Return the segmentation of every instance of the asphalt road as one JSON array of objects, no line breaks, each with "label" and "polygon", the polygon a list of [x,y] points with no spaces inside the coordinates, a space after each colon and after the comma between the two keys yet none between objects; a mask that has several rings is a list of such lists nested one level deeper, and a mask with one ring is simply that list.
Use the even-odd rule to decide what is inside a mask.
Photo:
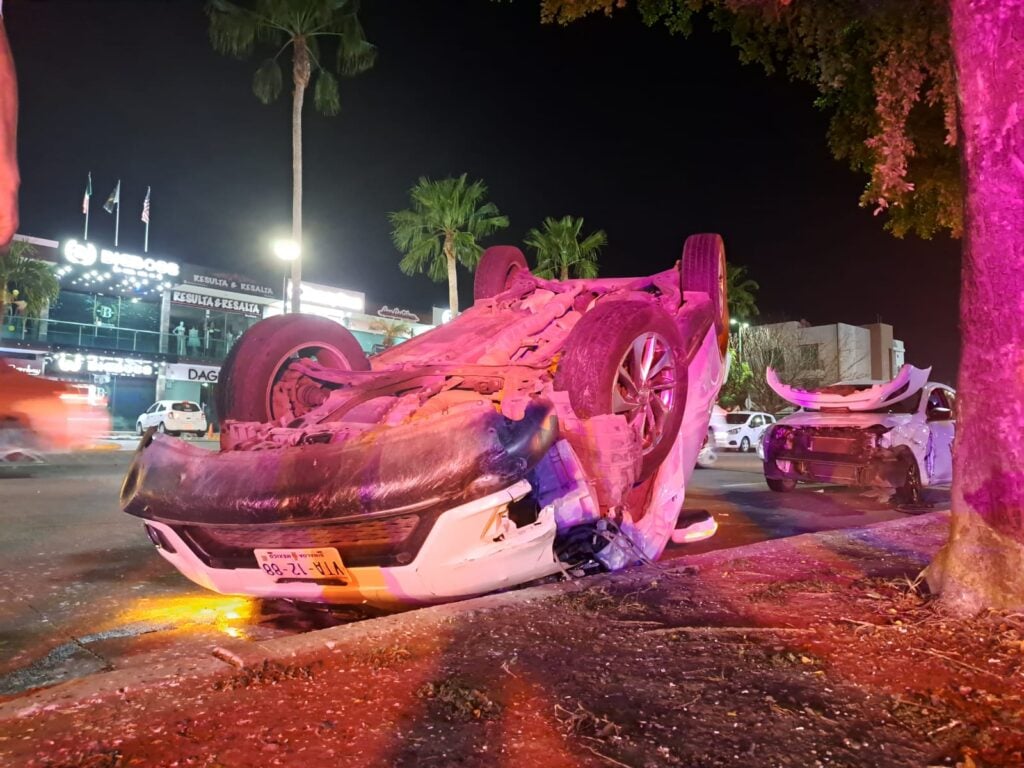
[{"label": "asphalt road", "polygon": [[[219,596],[194,586],[157,555],[138,521],[120,513],[117,502],[120,481],[131,458],[131,451],[74,455],[57,464],[16,473],[0,471],[0,659],[0,697],[103,670],[144,664],[173,665],[176,660],[209,653],[215,648],[238,649],[250,643],[354,620],[353,613],[301,610],[288,603]],[[754,455],[724,454],[714,469],[697,469],[687,493],[687,508],[712,511],[721,526],[715,537],[697,544],[668,546],[667,558],[806,532],[863,525],[904,516],[875,496],[853,489],[802,489],[788,494],[772,494],[765,485]],[[936,490],[928,493],[938,509],[948,505],[948,493]]]}]

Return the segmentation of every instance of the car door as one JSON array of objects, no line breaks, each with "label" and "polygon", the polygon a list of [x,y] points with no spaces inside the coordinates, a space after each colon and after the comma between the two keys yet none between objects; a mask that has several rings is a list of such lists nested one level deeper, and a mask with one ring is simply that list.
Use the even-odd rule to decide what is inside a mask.
[{"label": "car door", "polygon": [[952,451],[955,432],[955,394],[950,390],[941,387],[937,387],[929,393],[924,405],[926,422],[929,429],[929,448],[926,458],[926,469],[929,476],[930,484],[944,484],[952,482]]},{"label": "car door", "polygon": [[160,402],[155,405],[155,410],[151,418],[151,426],[159,426],[165,419],[166,403]]},{"label": "car door", "polygon": [[745,436],[749,439],[751,446],[755,445],[764,423],[763,417],[759,414],[754,414],[748,421],[745,431]]},{"label": "car door", "polygon": [[154,419],[153,415],[157,407],[158,403],[154,403],[141,415],[139,420],[142,426],[143,430],[147,429],[154,424]]}]

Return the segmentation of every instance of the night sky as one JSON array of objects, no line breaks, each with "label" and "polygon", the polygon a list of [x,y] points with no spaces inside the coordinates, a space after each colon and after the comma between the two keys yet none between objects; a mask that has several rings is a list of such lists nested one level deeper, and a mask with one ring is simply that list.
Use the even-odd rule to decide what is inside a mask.
[{"label": "night sky", "polygon": [[[326,119],[307,106],[305,126],[305,278],[367,292],[369,299],[420,310],[447,303],[446,285],[400,274],[385,214],[407,206],[407,191],[420,175],[439,177],[464,172],[487,181],[491,198],[511,220],[511,228],[487,243],[516,242],[545,216],[577,215],[608,233],[609,245],[601,259],[604,276],[644,274],[672,266],[688,233],[714,230],[724,235],[730,260],[745,265],[761,285],[760,304],[766,319],[807,319],[813,323],[890,321],[915,365],[934,365],[937,378],[952,381],[958,360],[957,315],[959,243],[945,238],[895,240],[857,200],[865,181],[829,156],[825,142],[826,117],[812,108],[812,90],[739,63],[725,36],[701,28],[689,40],[643,26],[632,12],[592,18],[567,28],[540,25],[536,0],[365,0],[362,16],[368,36],[380,49],[375,69],[342,83],[342,114]],[[201,1],[6,0],[4,8],[21,84],[20,158],[23,176],[21,233],[55,239],[82,235],[81,197],[89,170],[95,183],[89,239],[112,246],[114,220],[100,209],[118,178],[122,179],[121,250],[142,252],[143,226],[139,219],[146,185],[152,185],[151,254],[266,277],[281,273],[268,245],[273,236],[289,233],[291,201],[290,93],[268,108],[250,92],[257,60],[236,61],[211,50]],[[462,303],[471,301],[472,275],[460,270]]]}]

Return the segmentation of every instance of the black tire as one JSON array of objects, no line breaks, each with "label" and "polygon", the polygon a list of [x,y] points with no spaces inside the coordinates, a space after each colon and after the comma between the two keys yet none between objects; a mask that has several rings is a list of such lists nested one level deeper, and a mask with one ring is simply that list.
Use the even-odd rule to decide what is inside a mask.
[{"label": "black tire", "polygon": [[[642,413],[645,419],[639,427],[645,451],[639,480],[646,479],[657,469],[674,443],[684,414],[687,391],[686,358],[680,333],[674,321],[665,311],[649,302],[622,300],[599,304],[583,316],[568,336],[554,379],[554,389],[568,393],[574,411],[582,419],[620,411],[633,425]],[[670,364],[651,377],[652,387],[637,396],[635,409],[623,410],[623,402],[615,403],[616,393],[623,393],[619,370],[635,343],[645,337],[651,343],[655,354],[668,354]],[[647,413],[662,412],[660,425],[656,416],[650,433],[644,431]],[[655,395],[655,386],[664,394]]]},{"label": "black tire", "polygon": [[166,426],[164,422],[162,420],[157,426],[157,431],[162,434],[166,434],[167,432]]},{"label": "black tire", "polygon": [[493,246],[485,250],[476,268],[474,280],[474,302],[490,298],[505,291],[509,288],[517,273],[521,271],[529,273],[529,267],[521,250],[513,246]]},{"label": "black tire", "polygon": [[739,449],[741,453],[745,453],[749,452],[751,447],[751,443],[748,437],[743,437],[740,443]]},{"label": "black tire", "polygon": [[144,431],[142,427],[141,422],[137,422],[136,429],[137,435],[140,436],[142,435]]},{"label": "black tire", "polygon": [[724,241],[720,235],[713,233],[689,235],[684,244],[680,272],[680,291],[706,292],[711,299],[715,318],[715,328],[724,355],[728,345],[729,319],[727,300],[727,274]]},{"label": "black tire", "polygon": [[796,488],[797,482],[794,478],[766,478],[766,481],[768,486],[771,491],[779,493],[791,492]]},{"label": "black tire", "polygon": [[316,356],[320,364],[345,370],[370,370],[369,361],[355,337],[340,324],[328,319],[310,315],[290,314],[265,319],[250,327],[233,345],[221,370],[215,394],[218,415],[223,420],[266,422],[296,414],[279,412],[271,404],[271,395],[274,385],[297,356]]},{"label": "black tire", "polygon": [[204,437],[206,433],[202,431],[197,431],[194,433],[195,437],[200,438],[200,439]]}]

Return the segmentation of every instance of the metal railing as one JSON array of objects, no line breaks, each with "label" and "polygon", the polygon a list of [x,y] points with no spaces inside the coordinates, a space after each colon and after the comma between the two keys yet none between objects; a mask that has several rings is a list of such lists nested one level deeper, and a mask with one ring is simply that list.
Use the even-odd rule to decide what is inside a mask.
[{"label": "metal railing", "polygon": [[117,351],[152,355],[163,353],[183,359],[221,362],[227,354],[226,341],[211,339],[210,344],[189,345],[187,339],[180,339],[172,334],[163,334],[159,332],[105,325],[97,325],[55,320],[8,316],[0,324],[0,340],[19,342],[34,342],[40,344],[103,351]]}]

